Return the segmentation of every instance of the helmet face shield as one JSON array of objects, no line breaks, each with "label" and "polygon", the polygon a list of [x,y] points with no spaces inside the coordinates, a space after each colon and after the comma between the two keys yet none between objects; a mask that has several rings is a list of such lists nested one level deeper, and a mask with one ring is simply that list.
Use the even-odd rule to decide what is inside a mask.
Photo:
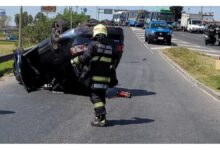
[{"label": "helmet face shield", "polygon": [[106,26],[105,26],[101,24],[98,25],[93,28],[93,37],[94,37],[99,34],[104,34],[107,38],[107,30]]}]

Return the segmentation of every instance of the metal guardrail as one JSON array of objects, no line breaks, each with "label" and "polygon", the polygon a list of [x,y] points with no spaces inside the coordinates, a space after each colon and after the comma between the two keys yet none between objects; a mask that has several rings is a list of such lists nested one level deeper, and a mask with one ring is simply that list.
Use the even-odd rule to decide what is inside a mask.
[{"label": "metal guardrail", "polygon": [[[0,63],[2,63],[13,59],[14,58],[14,54],[12,53],[7,55],[1,56],[0,57]],[[34,47],[36,46],[33,46],[29,47],[23,50],[26,51],[27,51],[33,48]]]},{"label": "metal guardrail", "polygon": [[2,63],[13,59],[14,58],[13,53],[12,54],[4,55],[5,56],[0,56],[0,63]]}]

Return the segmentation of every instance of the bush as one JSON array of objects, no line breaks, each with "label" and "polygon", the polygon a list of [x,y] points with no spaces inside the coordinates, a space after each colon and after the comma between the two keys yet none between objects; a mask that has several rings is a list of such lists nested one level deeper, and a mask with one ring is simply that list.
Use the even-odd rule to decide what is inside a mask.
[{"label": "bush", "polygon": [[[68,9],[64,9],[63,13],[58,13],[56,17],[53,19],[48,18],[45,14],[44,17],[42,13],[38,13],[35,18],[37,18],[32,24],[27,26],[22,29],[22,43],[24,48],[32,46],[40,42],[45,39],[50,35],[51,31],[52,22],[56,19],[65,19],[63,20],[67,21],[68,25],[70,25],[70,18],[71,14],[70,14]],[[86,21],[87,20],[87,16],[83,14],[79,14],[73,13],[72,16],[73,23],[73,27],[77,27],[79,23],[82,23]]]},{"label": "bush", "polygon": [[13,61],[11,60],[12,61],[3,62],[5,63],[0,63],[0,77],[1,77],[5,74],[12,72],[12,67]]},{"label": "bush", "polygon": [[32,24],[34,25],[24,27],[22,36],[23,37],[22,41],[23,47],[29,47],[34,45],[40,42],[45,39],[50,35],[51,31],[51,25],[53,21],[54,20],[50,19],[47,20],[43,22],[39,21],[35,22],[35,24]]}]

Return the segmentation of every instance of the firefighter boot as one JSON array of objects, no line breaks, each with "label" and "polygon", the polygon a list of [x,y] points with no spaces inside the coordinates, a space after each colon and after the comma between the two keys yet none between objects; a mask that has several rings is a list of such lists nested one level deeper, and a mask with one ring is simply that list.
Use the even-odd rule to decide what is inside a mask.
[{"label": "firefighter boot", "polygon": [[102,116],[96,116],[94,120],[94,121],[91,122],[92,127],[93,126],[100,127],[104,127],[108,124],[107,123],[105,115],[100,115]]}]

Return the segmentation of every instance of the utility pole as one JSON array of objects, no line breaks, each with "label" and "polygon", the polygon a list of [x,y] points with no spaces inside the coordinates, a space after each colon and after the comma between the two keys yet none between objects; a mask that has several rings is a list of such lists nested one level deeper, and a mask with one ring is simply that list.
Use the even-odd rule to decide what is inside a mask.
[{"label": "utility pole", "polygon": [[99,11],[100,9],[98,7],[98,16],[97,20],[99,21]]},{"label": "utility pole", "polygon": [[203,14],[203,6],[201,6],[201,14]]},{"label": "utility pole", "polygon": [[73,24],[72,15],[72,6],[70,6],[70,19],[71,29],[73,27],[72,22]]},{"label": "utility pole", "polygon": [[21,34],[22,30],[22,26],[21,28],[22,24],[22,17],[23,9],[21,5],[20,9],[20,13],[19,22],[19,46],[17,47],[22,48],[22,32]]},{"label": "utility pole", "polygon": [[96,18],[97,20],[98,9],[96,5]]},{"label": "utility pole", "polygon": [[78,6],[76,6],[76,14],[78,14]]}]

